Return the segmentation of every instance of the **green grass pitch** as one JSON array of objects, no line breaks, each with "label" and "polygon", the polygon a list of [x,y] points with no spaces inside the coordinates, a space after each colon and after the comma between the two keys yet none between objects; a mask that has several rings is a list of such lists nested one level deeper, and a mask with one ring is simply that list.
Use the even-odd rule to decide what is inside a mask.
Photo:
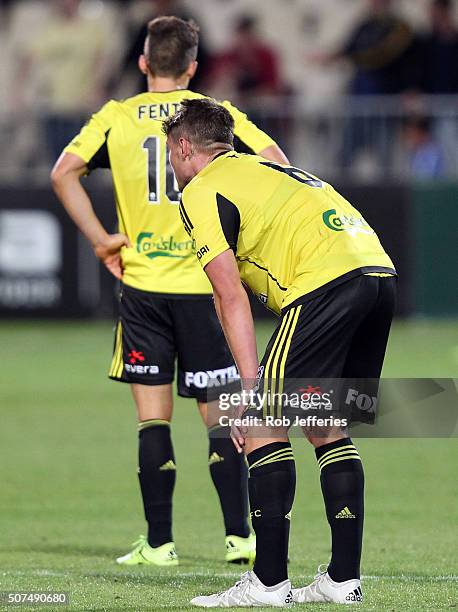
[{"label": "green grass pitch", "polygon": [[[1,378],[0,475],[0,591],[43,590],[69,591],[72,604],[45,610],[188,610],[191,596],[224,589],[235,581],[239,569],[225,564],[222,520],[208,472],[206,436],[193,401],[177,400],[173,432],[178,466],[174,516],[174,536],[182,564],[176,570],[126,569],[115,566],[113,557],[126,552],[137,535],[145,531],[136,477],[136,423],[129,387],[105,379],[112,343],[111,326],[106,323],[1,323],[0,329]],[[365,464],[367,500],[366,536],[363,563],[365,602],[359,610],[444,610],[457,606],[457,535],[458,515],[456,471],[458,452],[456,439],[356,440]],[[294,443],[298,474],[298,487],[292,519],[290,575],[295,586],[309,582],[319,564],[328,561],[329,541],[313,451],[304,441],[295,439]],[[384,373],[388,376],[456,376],[458,361],[457,322],[396,323],[392,334]],[[260,347],[264,348],[272,324],[258,324]],[[313,610],[340,610],[340,606],[313,606]]]}]

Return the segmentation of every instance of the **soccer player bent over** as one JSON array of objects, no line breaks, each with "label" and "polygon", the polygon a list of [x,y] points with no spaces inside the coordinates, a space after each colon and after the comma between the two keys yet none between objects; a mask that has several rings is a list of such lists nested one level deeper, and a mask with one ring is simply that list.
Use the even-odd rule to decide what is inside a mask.
[{"label": "soccer player bent over", "polygon": [[[65,150],[52,172],[53,187],[69,214],[94,247],[96,254],[122,283],[114,354],[109,374],[112,379],[130,384],[136,405],[139,425],[139,478],[148,534],[136,543],[133,550],[117,560],[120,564],[178,565],[172,532],[172,497],[175,483],[176,467],[169,425],[172,417],[172,386],[175,362],[178,358],[178,394],[184,397],[195,398],[209,431],[209,468],[221,503],[226,533],[226,561],[235,562],[253,559],[256,544],[247,522],[248,508],[246,491],[247,471],[244,459],[238,455],[227,436],[211,435],[213,423],[207,404],[206,380],[223,385],[237,373],[215,312],[211,286],[192,252],[192,242],[183,228],[178,207],[180,195],[168,158],[162,121],[173,114],[184,99],[205,98],[201,94],[190,91],[188,85],[197,68],[198,29],[195,24],[173,17],[160,17],[149,23],[144,55],[139,58],[139,67],[148,78],[148,92],[119,102],[112,100],[96,113]],[[90,200],[79,180],[95,168],[110,168],[112,172],[120,233],[109,236],[97,218]],[[244,114],[227,102],[225,106],[235,122],[235,133],[248,147],[273,160],[284,161],[284,156],[273,140],[251,123]]]},{"label": "soccer player bent over", "polygon": [[[355,209],[329,185],[298,168],[267,161],[257,156],[236,154],[233,150],[233,121],[226,109],[210,100],[186,100],[177,114],[164,123],[172,164],[182,193],[181,212],[184,224],[196,244],[197,256],[211,282],[218,315],[246,390],[251,388],[259,370],[253,321],[243,282],[272,310],[282,317],[261,362],[260,381],[315,378],[335,379],[346,378],[379,379],[393,313],[396,271],[374,232]],[[295,462],[285,426],[272,435],[267,427],[254,432],[249,426],[246,432],[234,429],[233,436],[240,451],[244,446],[249,466],[249,493],[253,525],[257,540],[257,554],[254,568],[226,592],[193,598],[192,604],[205,607],[258,606],[284,606],[294,602],[323,602],[352,603],[361,601],[360,562],[362,542],[364,476],[360,457],[350,438],[339,427],[322,432],[308,431],[308,439],[315,448],[326,512],[332,536],[332,555],[329,565],[309,586],[291,591],[287,563],[290,513],[295,491]]]}]

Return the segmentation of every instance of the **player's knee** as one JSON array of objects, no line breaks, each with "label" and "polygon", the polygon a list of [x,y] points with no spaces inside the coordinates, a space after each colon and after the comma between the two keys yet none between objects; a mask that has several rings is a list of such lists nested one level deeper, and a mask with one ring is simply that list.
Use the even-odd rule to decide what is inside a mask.
[{"label": "player's knee", "polygon": [[345,438],[348,436],[347,432],[343,430],[323,430],[319,431],[303,428],[303,432],[306,438],[311,444],[315,449],[326,444],[332,443]]}]

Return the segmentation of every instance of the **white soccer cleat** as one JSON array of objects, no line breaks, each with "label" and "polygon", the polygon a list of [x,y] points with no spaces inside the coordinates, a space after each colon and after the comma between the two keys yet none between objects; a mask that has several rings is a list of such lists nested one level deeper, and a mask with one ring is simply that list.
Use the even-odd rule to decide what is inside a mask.
[{"label": "white soccer cleat", "polygon": [[252,570],[242,574],[240,581],[226,591],[207,596],[199,596],[192,599],[190,603],[196,606],[210,608],[245,607],[263,607],[267,606],[278,607],[288,607],[292,605],[293,601],[290,581],[286,580],[272,587],[266,587],[257,577]]},{"label": "white soccer cleat", "polygon": [[334,582],[326,571],[321,571],[318,567],[318,573],[315,577],[314,581],[308,586],[292,590],[293,600],[296,603],[310,603],[314,602],[323,603],[356,604],[362,602],[363,598],[361,587],[361,583],[359,579],[353,579],[342,582]]}]

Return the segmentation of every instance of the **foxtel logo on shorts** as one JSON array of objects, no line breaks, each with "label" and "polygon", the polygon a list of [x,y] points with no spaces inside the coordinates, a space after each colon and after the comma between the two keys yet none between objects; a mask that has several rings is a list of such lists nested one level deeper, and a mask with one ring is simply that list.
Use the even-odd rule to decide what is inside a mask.
[{"label": "foxtel logo on shorts", "polygon": [[239,375],[235,365],[225,368],[194,372],[185,371],[185,384],[188,388],[193,385],[198,388],[209,388],[224,385],[239,379]]},{"label": "foxtel logo on shorts", "polygon": [[354,403],[360,411],[365,411],[369,413],[375,413],[376,408],[377,404],[377,396],[370,396],[364,393],[361,393],[354,389],[350,388],[347,392],[347,396],[345,400],[345,404],[349,405]]}]

